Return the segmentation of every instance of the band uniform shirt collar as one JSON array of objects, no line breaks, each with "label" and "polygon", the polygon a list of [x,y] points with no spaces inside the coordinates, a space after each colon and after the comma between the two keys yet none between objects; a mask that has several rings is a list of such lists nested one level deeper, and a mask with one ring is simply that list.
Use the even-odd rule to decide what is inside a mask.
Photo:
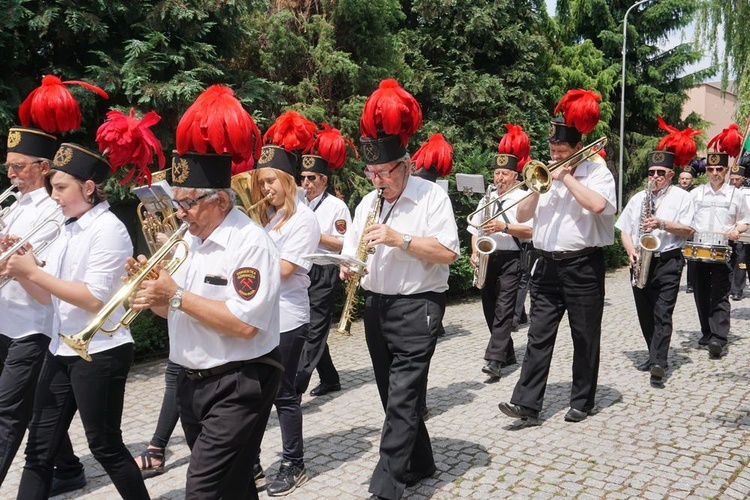
[{"label": "band uniform shirt collar", "polygon": [[316,205],[318,201],[320,201],[323,196],[326,192],[325,188],[319,195],[311,200],[308,201],[307,197],[305,195],[304,199],[305,203],[308,207],[312,207]]},{"label": "band uniform shirt collar", "polygon": [[419,199],[419,195],[423,190],[426,184],[428,189],[432,183],[421,178],[413,175],[408,175],[407,182],[405,187],[399,198],[407,199],[415,203]]},{"label": "band uniform shirt collar", "polygon": [[[34,204],[35,206],[39,206],[49,198],[49,196],[44,185],[42,187],[24,195],[19,195],[19,204],[30,203]],[[28,202],[25,200],[29,200]]]},{"label": "band uniform shirt collar", "polygon": [[602,166],[597,163],[587,160],[578,165],[572,175],[577,178],[582,177],[586,177],[592,170]]},{"label": "band uniform shirt collar", "polygon": [[724,182],[718,190],[714,190],[709,182],[704,185],[706,190],[711,194],[720,194],[728,196],[731,195],[732,190],[736,189],[732,184],[728,182]]},{"label": "band uniform shirt collar", "polygon": [[[214,243],[224,249],[226,249],[228,243],[232,232],[232,228],[239,225],[239,219],[242,214],[235,206],[226,216],[222,221],[206,239],[202,244],[204,245],[208,242]],[[199,241],[199,237],[195,236],[196,240]]]},{"label": "band uniform shirt collar", "polygon": [[107,201],[103,201],[94,206],[72,223],[64,226],[64,228],[70,228],[70,230],[77,228],[83,231],[87,229],[99,216],[109,211],[110,206]]}]

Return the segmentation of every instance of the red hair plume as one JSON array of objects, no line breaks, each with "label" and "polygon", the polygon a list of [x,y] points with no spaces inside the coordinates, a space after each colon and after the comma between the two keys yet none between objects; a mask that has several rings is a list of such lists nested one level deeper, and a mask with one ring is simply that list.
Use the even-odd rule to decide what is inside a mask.
[{"label": "red hair plume", "polygon": [[389,135],[399,135],[402,147],[407,145],[409,137],[417,131],[422,125],[422,114],[421,107],[412,95],[401,87],[395,79],[385,79],[380,83],[379,88],[370,95],[365,103],[360,123],[361,134],[366,137],[376,138],[381,131]]},{"label": "red hair plume", "polygon": [[659,141],[657,148],[659,150],[665,150],[671,152],[675,155],[675,165],[679,167],[686,165],[695,157],[696,151],[696,145],[693,137],[700,135],[700,130],[693,130],[689,127],[682,131],[666,123],[660,115],[657,118],[659,128],[670,133]]},{"label": "red hair plume", "polygon": [[412,157],[412,161],[417,169],[423,169],[427,170],[433,167],[436,169],[439,177],[443,177],[451,174],[453,163],[453,147],[447,142],[442,134],[437,133],[430,136],[427,142],[423,143],[421,147],[416,151]]},{"label": "red hair plume", "polygon": [[65,86],[77,84],[96,93],[105,99],[109,99],[107,93],[100,88],[86,82],[74,80],[64,81],[55,76],[49,75],[43,77],[41,86],[33,90],[22,103],[19,110],[19,117],[23,127],[35,127],[51,134],[57,134],[76,130],[80,127],[82,118],[79,104],[75,98]]},{"label": "red hair plume", "polygon": [[316,124],[310,121],[295,111],[286,111],[280,115],[263,136],[266,144],[272,144],[282,147],[289,152],[300,151],[305,154],[311,150],[317,129]]},{"label": "red hair plume", "polygon": [[152,132],[150,128],[162,119],[155,111],[150,111],[139,121],[135,116],[135,111],[131,108],[129,116],[114,110],[107,113],[107,120],[97,129],[96,140],[99,146],[99,150],[109,158],[112,172],[126,165],[132,165],[131,170],[120,184],[125,184],[133,180],[136,184],[151,183],[151,171],[148,167],[154,160],[156,156],[160,170],[164,168],[165,160],[161,143]]},{"label": "red hair plume", "polygon": [[260,131],[251,116],[244,108],[231,89],[222,85],[212,85],[205,90],[185,112],[179,122],[176,132],[176,150],[181,155],[189,151],[203,153],[231,154],[236,162],[249,158],[259,158],[261,150],[261,136]]},{"label": "red hair plume", "polygon": [[345,164],[347,150],[345,146],[349,145],[355,152],[355,156],[359,157],[355,146],[352,141],[344,137],[338,129],[332,128],[329,124],[322,124],[323,130],[318,132],[314,142],[313,151],[327,161],[330,169],[339,169]]},{"label": "red hair plume", "polygon": [[708,143],[707,148],[711,148],[714,147],[717,151],[727,153],[729,156],[736,157],[740,154],[744,140],[739,131],[739,128],[737,124],[732,123],[729,127],[724,129]]},{"label": "red hair plume", "polygon": [[507,133],[502,138],[498,146],[498,152],[502,154],[512,154],[518,158],[517,170],[520,171],[529,160],[530,150],[530,140],[520,125],[506,124]]},{"label": "red hair plume", "polygon": [[592,131],[599,121],[600,115],[599,103],[601,99],[601,95],[590,90],[576,89],[568,91],[561,99],[556,106],[554,114],[558,114],[561,110],[567,126],[576,128],[581,134],[586,134]]}]

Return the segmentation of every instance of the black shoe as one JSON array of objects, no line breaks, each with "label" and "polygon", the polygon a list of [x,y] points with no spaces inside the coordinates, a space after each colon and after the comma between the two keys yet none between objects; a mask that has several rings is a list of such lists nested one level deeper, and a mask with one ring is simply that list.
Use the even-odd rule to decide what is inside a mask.
[{"label": "black shoe", "polygon": [[657,364],[655,364],[650,367],[650,374],[653,381],[654,378],[663,379],[665,376],[665,369],[661,366]]},{"label": "black shoe", "polygon": [[686,292],[687,294],[691,294],[695,291],[694,290],[693,286],[687,286],[686,288]]},{"label": "black shoe", "polygon": [[741,294],[733,294],[732,293],[731,298],[734,301],[738,301],[742,299],[743,298]]},{"label": "black shoe", "polygon": [[540,425],[539,416],[539,411],[518,405],[513,405],[503,402],[498,405],[501,412],[510,417],[523,420],[528,425]]},{"label": "black shoe", "polygon": [[716,359],[720,358],[722,354],[723,348],[719,342],[715,340],[713,340],[708,343],[709,357],[712,359]]},{"label": "black shoe", "polygon": [[293,465],[289,462],[282,462],[279,471],[272,482],[267,487],[267,494],[270,496],[284,496],[292,492],[298,487],[305,483],[308,479],[305,468]]},{"label": "black shoe", "polygon": [[580,422],[586,419],[588,415],[588,412],[576,409],[571,407],[565,415],[563,419],[567,422]]},{"label": "black shoe", "polygon": [[427,421],[429,418],[429,408],[426,406],[422,406],[420,409],[420,414],[423,421]]},{"label": "black shoe", "polygon": [[265,489],[266,484],[265,475],[260,463],[257,463],[253,468],[253,478],[255,483],[256,489],[260,491],[260,490]]},{"label": "black shoe", "polygon": [[482,368],[481,371],[491,376],[499,378],[501,377],[501,363],[496,360],[488,360]]},{"label": "black shoe", "polygon": [[511,325],[512,327],[512,332],[514,332],[518,331],[519,327],[519,325],[516,321],[512,321]]},{"label": "black shoe", "polygon": [[80,474],[72,478],[66,479],[62,479],[55,477],[53,477],[51,488],[49,494],[50,497],[77,490],[84,488],[87,482],[84,471],[81,471]]},{"label": "black shoe", "polygon": [[709,343],[710,337],[708,336],[702,336],[699,340],[698,342],[699,346],[707,346]]},{"label": "black shoe", "polygon": [[436,467],[433,465],[430,469],[420,472],[407,471],[404,475],[403,479],[407,487],[413,486],[420,482],[423,479],[428,478],[433,476],[436,471]]},{"label": "black shoe", "polygon": [[500,362],[500,368],[504,368],[517,364],[517,362],[515,356],[510,356],[506,361]]},{"label": "black shoe", "polygon": [[322,396],[332,392],[336,392],[341,390],[340,384],[334,384],[332,385],[321,383],[309,392],[311,396]]},{"label": "black shoe", "polygon": [[648,360],[636,366],[637,370],[645,372],[650,370],[651,366],[650,360]]}]

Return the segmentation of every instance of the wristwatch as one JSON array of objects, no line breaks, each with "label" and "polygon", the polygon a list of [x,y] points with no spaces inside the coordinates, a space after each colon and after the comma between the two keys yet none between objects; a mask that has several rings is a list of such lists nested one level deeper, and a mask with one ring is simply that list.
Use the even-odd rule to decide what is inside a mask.
[{"label": "wristwatch", "polygon": [[404,233],[402,243],[400,248],[405,251],[407,250],[410,244],[412,239],[410,235]]},{"label": "wristwatch", "polygon": [[502,230],[503,233],[508,234],[509,232],[509,224],[507,223],[505,223],[504,228]]},{"label": "wristwatch", "polygon": [[179,286],[174,295],[170,298],[169,303],[169,308],[175,310],[181,309],[182,304],[182,300],[184,289]]}]

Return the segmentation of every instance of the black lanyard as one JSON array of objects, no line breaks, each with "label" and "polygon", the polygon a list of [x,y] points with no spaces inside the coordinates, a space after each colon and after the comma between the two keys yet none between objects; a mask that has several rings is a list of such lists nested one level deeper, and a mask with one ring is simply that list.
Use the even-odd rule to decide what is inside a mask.
[{"label": "black lanyard", "polygon": [[[399,196],[390,208],[385,217],[380,223],[382,224],[386,224],[397,203],[400,199],[400,194]],[[384,207],[384,205],[381,205],[381,209],[380,210],[381,214]]]},{"label": "black lanyard", "polygon": [[326,191],[325,190],[320,200],[319,201],[312,210],[315,212],[325,199],[328,195],[328,192]]}]

